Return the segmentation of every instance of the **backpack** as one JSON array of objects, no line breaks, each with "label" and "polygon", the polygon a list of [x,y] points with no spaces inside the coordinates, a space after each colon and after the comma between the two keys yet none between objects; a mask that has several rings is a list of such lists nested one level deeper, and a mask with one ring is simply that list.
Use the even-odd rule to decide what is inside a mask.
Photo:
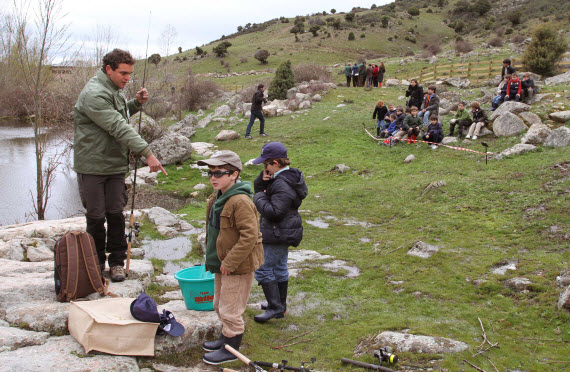
[{"label": "backpack", "polygon": [[87,232],[69,231],[57,241],[54,248],[54,271],[55,291],[57,296],[57,300],[61,302],[68,302],[75,299],[85,297],[92,293],[97,292],[103,295],[107,295],[109,282],[101,276],[100,266],[93,238]]}]

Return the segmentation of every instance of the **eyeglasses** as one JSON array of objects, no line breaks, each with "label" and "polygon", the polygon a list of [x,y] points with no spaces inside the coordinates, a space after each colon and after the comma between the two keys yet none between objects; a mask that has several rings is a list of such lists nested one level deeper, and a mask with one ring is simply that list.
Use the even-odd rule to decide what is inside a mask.
[{"label": "eyeglasses", "polygon": [[216,178],[221,178],[223,175],[228,174],[232,174],[233,172],[234,171],[229,171],[225,170],[227,171],[220,171],[214,172],[210,171],[209,170],[207,174],[209,178],[213,176]]}]

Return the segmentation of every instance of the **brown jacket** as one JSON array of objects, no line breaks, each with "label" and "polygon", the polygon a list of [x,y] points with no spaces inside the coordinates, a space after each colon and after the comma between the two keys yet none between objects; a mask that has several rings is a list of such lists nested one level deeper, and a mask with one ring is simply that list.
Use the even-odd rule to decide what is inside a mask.
[{"label": "brown jacket", "polygon": [[[262,238],[259,227],[259,222],[256,208],[251,199],[246,194],[239,194],[228,199],[220,215],[220,231],[216,243],[218,257],[224,267],[235,275],[251,273],[260,267],[264,261]],[[209,217],[211,208],[216,198],[216,191],[209,198],[207,204],[207,220]]]}]

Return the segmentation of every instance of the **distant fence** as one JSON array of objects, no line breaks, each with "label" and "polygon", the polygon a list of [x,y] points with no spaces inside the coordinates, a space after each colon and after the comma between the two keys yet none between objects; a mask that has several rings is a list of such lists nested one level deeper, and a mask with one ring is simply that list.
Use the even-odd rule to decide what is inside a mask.
[{"label": "distant fence", "polygon": [[[415,78],[421,81],[452,77],[464,77],[478,81],[485,79],[491,79],[495,76],[501,74],[502,64],[502,60],[492,60],[490,61],[482,61],[443,65],[435,64],[429,66],[425,66],[418,72],[411,72],[407,74],[400,74],[393,77],[397,79],[404,79],[408,80]],[[558,69],[564,73],[570,70],[570,61],[558,62]],[[513,59],[512,64],[519,72],[523,67],[522,62]],[[563,55],[563,59],[570,59],[570,51]]]},{"label": "distant fence", "polygon": [[240,92],[250,85],[252,84],[244,85],[246,84],[235,84],[233,85],[218,85],[222,88],[221,89],[227,92]]}]

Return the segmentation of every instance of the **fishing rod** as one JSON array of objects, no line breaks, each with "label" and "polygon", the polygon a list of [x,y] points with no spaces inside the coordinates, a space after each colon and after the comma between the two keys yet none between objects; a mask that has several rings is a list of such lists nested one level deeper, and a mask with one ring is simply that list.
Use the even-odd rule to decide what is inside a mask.
[{"label": "fishing rod", "polygon": [[[129,222],[129,231],[128,238],[127,255],[125,275],[128,277],[129,273],[132,242],[133,234],[133,230],[135,231],[135,235],[138,235],[138,230],[140,225],[134,223],[134,211],[135,203],[136,187],[136,183],[138,163],[139,158],[137,155],[135,158],[135,166],[133,179],[132,186],[132,197],[131,210]],[[143,89],[145,86],[147,69],[148,53],[148,49],[150,33],[151,16],[151,12],[149,12],[149,20],[148,25],[144,67],[142,87]],[[138,125],[138,130],[139,136],[141,131],[142,115],[143,110],[141,106]]]}]

